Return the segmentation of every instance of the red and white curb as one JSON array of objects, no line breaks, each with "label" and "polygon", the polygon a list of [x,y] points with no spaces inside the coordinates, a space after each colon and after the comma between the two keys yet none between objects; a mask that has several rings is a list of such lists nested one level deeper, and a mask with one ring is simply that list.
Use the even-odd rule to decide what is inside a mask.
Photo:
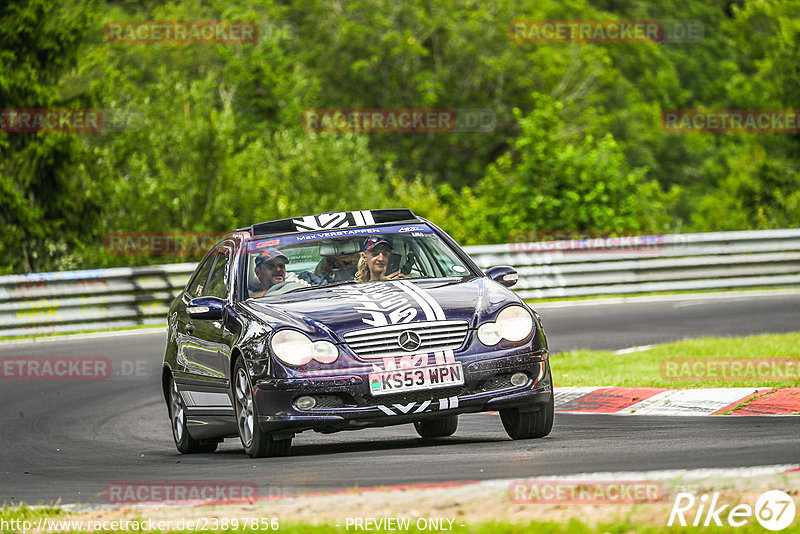
[{"label": "red and white curb", "polygon": [[626,415],[672,415],[676,416],[699,415],[800,415],[800,387],[775,389],[767,387],[705,388],[675,390],[652,387],[555,387],[555,411],[563,413],[596,413]]}]

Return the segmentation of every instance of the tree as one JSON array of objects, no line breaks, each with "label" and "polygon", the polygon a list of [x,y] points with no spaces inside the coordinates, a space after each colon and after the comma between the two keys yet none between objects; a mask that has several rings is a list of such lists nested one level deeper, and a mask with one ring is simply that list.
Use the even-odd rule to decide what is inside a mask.
[{"label": "tree", "polygon": [[610,134],[598,139],[591,134],[581,135],[569,134],[567,126],[559,116],[563,106],[545,95],[536,94],[537,108],[526,116],[515,110],[522,131],[510,150],[489,166],[485,175],[475,188],[464,188],[458,197],[451,192],[452,214],[461,221],[455,225],[457,238],[468,244],[510,242],[515,234],[528,231],[559,230],[578,232],[613,232],[617,234],[630,231],[659,232],[667,228],[669,221],[667,209],[677,193],[663,194],[656,182],[646,180],[646,168],[629,168],[620,148]]},{"label": "tree", "polygon": [[[60,256],[74,247],[91,228],[100,210],[92,184],[88,183],[84,171],[85,141],[73,132],[17,132],[0,129],[0,223],[4,227],[0,239],[1,271],[33,271],[52,267]],[[63,95],[60,86],[61,77],[76,64],[83,36],[92,23],[91,12],[94,1],[80,7],[63,7],[46,0],[17,0],[0,4],[0,105],[5,109],[84,107],[86,101],[81,94]]]}]

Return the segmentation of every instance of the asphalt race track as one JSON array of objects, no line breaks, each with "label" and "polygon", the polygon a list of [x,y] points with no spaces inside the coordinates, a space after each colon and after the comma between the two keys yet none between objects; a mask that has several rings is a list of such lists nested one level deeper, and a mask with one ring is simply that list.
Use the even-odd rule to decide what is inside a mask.
[{"label": "asphalt race track", "polygon": [[[183,456],[176,452],[158,382],[165,334],[136,332],[122,335],[52,341],[0,344],[0,357],[27,356],[106,356],[114,361],[112,377],[104,380],[0,380],[2,427],[0,434],[0,503],[28,502],[103,503],[103,487],[110,482],[243,481],[258,483],[261,495],[423,482],[525,477],[590,472],[712,467],[737,467],[800,462],[800,442],[797,438],[798,419],[790,417],[628,417],[604,415],[557,414],[552,434],[546,439],[514,442],[508,439],[496,414],[463,415],[455,436],[424,443],[410,425],[329,435],[306,433],[296,436],[290,457],[253,460],[244,455],[238,440],[227,440],[215,454]],[[726,336],[798,330],[800,293],[783,295],[722,297],[604,305],[543,306],[539,309],[554,353],[581,347],[612,349],[705,335]]]}]

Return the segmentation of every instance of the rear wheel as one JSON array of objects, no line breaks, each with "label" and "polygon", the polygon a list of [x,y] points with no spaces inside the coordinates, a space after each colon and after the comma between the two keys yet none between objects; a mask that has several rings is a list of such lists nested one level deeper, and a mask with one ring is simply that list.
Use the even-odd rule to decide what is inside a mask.
[{"label": "rear wheel", "polygon": [[169,411],[173,436],[176,447],[180,453],[185,454],[214,452],[219,442],[211,440],[196,440],[191,437],[187,429],[186,408],[183,400],[177,388],[177,384],[172,376],[169,377]]},{"label": "rear wheel", "polygon": [[458,423],[458,415],[453,415],[444,417],[415,422],[414,425],[415,429],[420,436],[424,438],[444,437],[453,435],[457,429]]},{"label": "rear wheel", "polygon": [[552,392],[549,401],[545,404],[539,406],[538,410],[534,411],[522,411],[518,408],[500,409],[501,420],[508,435],[515,440],[546,437],[551,431],[553,426],[554,412],[554,397]]},{"label": "rear wheel", "polygon": [[262,430],[258,422],[257,408],[254,401],[253,390],[242,359],[240,357],[235,364],[233,385],[234,401],[239,435],[245,452],[252,458],[259,458],[273,456],[285,456],[289,454],[291,446],[291,438],[274,440],[271,434]]}]

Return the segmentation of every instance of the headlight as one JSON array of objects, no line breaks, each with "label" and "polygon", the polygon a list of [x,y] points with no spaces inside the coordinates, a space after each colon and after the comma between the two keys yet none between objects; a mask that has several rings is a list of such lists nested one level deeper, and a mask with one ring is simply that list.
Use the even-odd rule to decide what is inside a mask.
[{"label": "headlight", "polygon": [[531,314],[523,308],[519,306],[509,306],[499,313],[495,321],[498,326],[501,337],[509,341],[516,342],[521,341],[529,336],[533,328],[533,320]]},{"label": "headlight", "polygon": [[307,336],[299,331],[287,329],[275,333],[270,342],[273,352],[278,359],[290,365],[297,366],[304,365],[315,359],[322,363],[333,363],[339,355],[337,346],[327,341],[313,341]]},{"label": "headlight", "polygon": [[499,333],[498,325],[494,322],[488,322],[483,324],[479,327],[477,332],[479,340],[486,346],[493,346],[500,342],[502,338]]},{"label": "headlight", "polygon": [[477,334],[480,341],[487,346],[492,346],[497,344],[503,339],[513,342],[517,342],[521,341],[529,336],[533,329],[533,319],[530,313],[521,306],[509,306],[500,312],[497,316],[494,322],[486,322],[479,327]]}]

